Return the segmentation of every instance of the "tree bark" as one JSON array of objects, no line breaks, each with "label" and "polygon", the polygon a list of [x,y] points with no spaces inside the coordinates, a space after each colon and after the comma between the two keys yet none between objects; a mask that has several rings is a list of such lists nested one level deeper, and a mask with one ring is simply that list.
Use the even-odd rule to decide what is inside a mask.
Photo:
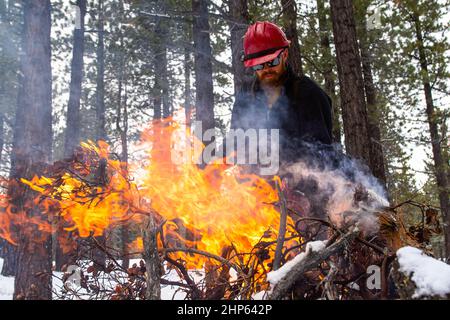
[{"label": "tree bark", "polygon": [[145,218],[146,222],[144,223],[143,234],[144,254],[144,258],[146,266],[146,282],[147,286],[146,291],[146,300],[161,300],[161,262],[159,256],[157,245],[157,226],[154,217],[150,215],[150,216]]},{"label": "tree bark", "polygon": [[4,115],[2,114],[0,114],[0,164],[2,161],[2,157],[4,145]]},{"label": "tree bark", "polygon": [[330,44],[330,31],[328,24],[327,13],[325,9],[324,0],[317,0],[317,5],[320,35],[320,44],[322,55],[322,67],[324,68],[325,90],[331,99],[333,108],[332,111],[333,131],[332,133],[334,142],[341,144],[342,143],[341,134],[341,126],[339,118],[341,112],[335,89],[336,85],[335,77],[333,72],[334,64]]},{"label": "tree bark", "polygon": [[[104,0],[99,0],[97,8],[98,20],[97,25],[98,39],[96,56],[97,62],[96,96],[96,141],[100,140],[107,141],[106,126],[106,122],[104,94],[105,94],[104,89],[105,57],[104,48]],[[106,254],[91,241],[92,246],[91,255],[92,260],[102,266],[104,266],[106,259]],[[104,235],[95,238],[99,244],[104,247],[106,243],[106,240]],[[103,175],[103,169],[99,168],[99,174]],[[98,176],[97,179],[104,179],[103,176]]]},{"label": "tree bark", "polygon": [[347,153],[351,156],[363,160],[370,166],[371,147],[370,138],[368,130],[368,121],[366,105],[364,93],[364,85],[362,76],[361,63],[358,47],[353,9],[351,0],[334,0],[330,2],[331,6],[331,13],[333,25],[334,42],[335,42],[340,88],[341,104],[345,138],[345,144]]},{"label": "tree bark", "polygon": [[435,173],[439,196],[439,200],[442,214],[445,222],[445,230],[446,254],[447,258],[450,257],[450,215],[449,188],[447,174],[441,147],[441,138],[438,131],[438,119],[434,105],[432,93],[432,88],[430,83],[428,67],[428,61],[424,45],[422,26],[420,22],[420,14],[415,10],[412,15],[414,20],[414,25],[417,41],[417,47],[419,54],[420,67],[424,92],[426,104],[426,112],[429,126],[431,141],[434,164]]},{"label": "tree bark", "polygon": [[105,114],[104,91],[104,71],[105,67],[104,46],[104,21],[103,4],[103,0],[99,0],[97,10],[98,8],[98,30],[97,59],[97,73],[96,96],[96,140],[107,140],[106,131],[105,124],[106,126]]},{"label": "tree bark", "polygon": [[[119,58],[120,63],[118,79],[117,114],[116,123],[116,127],[119,134],[122,148],[120,157],[121,165],[122,175],[128,176],[128,119],[127,96],[127,84],[126,55],[127,55],[124,43],[124,36],[121,30],[119,30],[120,52],[119,51],[120,59]],[[128,269],[130,260],[128,254],[129,232],[128,223],[125,223],[121,225],[119,229],[120,237],[122,265],[123,268]],[[124,9],[123,0],[120,0],[119,10],[120,10],[121,17],[124,17]],[[122,100],[122,95],[124,96]]]},{"label": "tree bark", "polygon": [[[25,138],[23,134],[25,132],[16,128],[23,120],[25,116],[24,103],[24,84],[23,75],[19,74],[18,76],[19,88],[17,99],[17,105],[16,109],[15,122],[13,130],[13,145],[11,153],[11,160],[10,179],[14,179],[15,176],[18,176],[16,172],[20,169],[16,167],[16,157],[20,155],[20,151],[18,148],[20,144]],[[17,247],[8,242],[4,242],[4,246],[2,251],[3,265],[1,272],[2,276],[13,276],[16,274],[17,266]],[[12,224],[11,229],[13,232],[17,232],[16,227]],[[11,188],[7,191],[10,194],[17,192]],[[23,40],[21,41],[25,42],[25,36],[22,35]]]},{"label": "tree bark", "polygon": [[231,40],[232,66],[234,81],[234,91],[235,95],[241,91],[244,83],[252,81],[252,76],[250,72],[247,72],[242,60],[243,52],[243,38],[250,20],[248,12],[248,7],[247,0],[229,0],[228,7],[229,5],[229,14],[232,20],[229,24]]},{"label": "tree bark", "polygon": [[68,157],[72,156],[74,149],[78,146],[80,137],[80,107],[82,84],[84,60],[84,34],[85,30],[84,23],[86,12],[86,0],[77,0],[76,4],[80,11],[80,15],[79,20],[80,24],[79,28],[75,27],[74,31],[71,70],[71,75],[70,92],[68,106],[66,128],[65,134],[64,157],[68,158]]},{"label": "tree bark", "polygon": [[[2,159],[4,143],[4,115],[2,114],[0,114],[0,164],[2,163]],[[0,238],[0,257],[2,257],[3,259],[4,254],[4,250],[5,246],[7,246],[6,240]],[[1,212],[0,210],[0,214],[3,214],[2,210]]]},{"label": "tree bark", "polygon": [[371,170],[374,176],[379,179],[382,184],[386,187],[385,159],[381,142],[380,119],[377,102],[376,91],[373,79],[372,70],[372,60],[369,48],[369,36],[367,31],[365,13],[366,15],[367,8],[365,8],[360,30],[360,49],[362,62],[363,78],[367,104],[368,122],[368,128],[370,136],[371,146]]},{"label": "tree bark", "polygon": [[[51,19],[51,6],[49,0],[36,0],[24,3],[24,53],[21,63],[23,77],[21,82],[22,86],[16,115],[12,159],[11,177],[16,180],[22,177],[30,179],[35,175],[42,174],[45,167],[51,161],[52,143],[52,105],[51,48],[50,41]],[[35,227],[20,230],[17,252],[17,266],[14,293],[14,299],[51,299],[51,239],[49,235],[44,233]],[[9,192],[13,203],[19,212],[24,212],[30,217],[38,217],[45,220],[45,216],[40,211],[39,207],[34,205],[32,201],[35,196],[35,192],[19,184],[10,188]]]},{"label": "tree bark", "polygon": [[302,58],[298,35],[297,26],[297,11],[296,4],[294,0],[280,0],[282,8],[282,24],[285,30],[287,38],[291,41],[289,49],[289,63],[293,70],[295,74],[299,75],[303,75]]},{"label": "tree bark", "polygon": [[162,110],[162,117],[165,118],[171,116],[171,107],[169,98],[168,77],[168,73],[167,48],[166,44],[168,33],[166,21],[158,17],[157,19],[155,31],[156,40],[154,44],[155,52],[154,56],[155,76],[155,99],[158,99],[157,103]]},{"label": "tree bark", "polygon": [[191,57],[189,49],[185,48],[184,49],[184,58],[183,62],[184,66],[184,106],[186,122],[186,126],[189,130],[191,123],[191,110],[192,106],[191,95]]},{"label": "tree bark", "polygon": [[193,26],[193,36],[195,53],[194,58],[196,97],[196,120],[201,121],[202,123],[202,133],[209,129],[215,128],[214,117],[214,100],[213,87],[212,66],[211,57],[212,53],[210,37],[210,33],[209,18],[207,0],[192,0],[192,9],[194,13]]}]

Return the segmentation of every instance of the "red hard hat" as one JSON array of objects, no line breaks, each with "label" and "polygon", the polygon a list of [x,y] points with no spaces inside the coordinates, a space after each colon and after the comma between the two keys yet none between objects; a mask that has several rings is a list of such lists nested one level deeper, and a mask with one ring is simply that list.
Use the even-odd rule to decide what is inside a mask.
[{"label": "red hard hat", "polygon": [[276,58],[283,49],[289,46],[290,42],[286,37],[285,33],[276,25],[267,21],[261,22],[259,21],[249,27],[244,37],[244,59],[243,59],[245,67],[249,67],[270,61]]}]

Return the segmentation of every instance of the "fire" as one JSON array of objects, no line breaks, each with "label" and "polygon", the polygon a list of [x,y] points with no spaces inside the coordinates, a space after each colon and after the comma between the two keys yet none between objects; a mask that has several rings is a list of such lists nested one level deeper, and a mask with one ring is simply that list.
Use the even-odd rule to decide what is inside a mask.
[{"label": "fire", "polygon": [[126,177],[121,170],[121,164],[118,160],[108,159],[109,147],[105,142],[100,141],[97,147],[91,141],[81,144],[86,153],[92,152],[107,161],[108,170],[112,173],[109,177],[108,183],[104,185],[98,184],[95,180],[100,180],[104,177],[94,176],[91,180],[87,179],[92,172],[88,172],[84,178],[67,172],[63,173],[61,177],[56,178],[40,177],[35,177],[30,181],[23,179],[20,180],[34,190],[39,192],[58,204],[60,212],[59,216],[63,218],[69,226],[64,230],[69,231],[77,230],[81,237],[96,236],[102,235],[105,229],[126,219],[135,200],[138,199],[138,193],[135,185],[130,184]]},{"label": "fire", "polygon": [[16,242],[11,236],[11,215],[9,203],[7,196],[3,194],[0,194],[0,208],[3,208],[2,212],[0,215],[0,237],[8,241],[13,244],[16,244]]},{"label": "fire", "polygon": [[[224,164],[222,159],[210,164],[203,170],[190,161],[176,165],[170,160],[171,153],[166,151],[171,142],[170,137],[179,136],[180,132],[185,132],[187,142],[196,139],[187,133],[180,124],[174,121],[167,120],[157,124],[145,131],[142,136],[144,142],[153,141],[153,150],[148,151],[148,160],[143,168],[144,173],[140,179],[140,191],[143,197],[151,200],[151,207],[169,221],[166,225],[166,232],[178,239],[182,237],[183,244],[201,250],[220,256],[225,248],[230,246],[234,248],[235,253],[243,254],[251,252],[265,234],[265,241],[275,241],[279,226],[280,215],[274,205],[278,200],[278,194],[269,182],[255,175],[245,174],[239,168]],[[188,261],[188,267],[201,268],[203,261],[196,256],[184,255],[183,259]],[[159,135],[159,139],[155,141],[155,132]],[[199,156],[193,154],[193,159]]]},{"label": "fire", "polygon": [[137,237],[137,238],[127,245],[127,252],[134,253],[143,251],[143,238],[141,237]]},{"label": "fire", "polygon": [[[171,119],[155,122],[142,133],[141,146],[150,146],[143,159],[135,163],[129,163],[125,168],[124,164],[112,157],[108,145],[101,141],[96,145],[89,141],[81,145],[84,157],[83,165],[77,164],[70,170],[51,177],[35,177],[29,181],[22,178],[22,181],[54,205],[58,205],[58,216],[65,221],[66,231],[77,231],[81,237],[96,236],[101,235],[108,228],[112,228],[126,220],[133,219],[139,222],[139,216],[153,214],[164,227],[159,237],[159,245],[167,247],[193,248],[219,256],[223,255],[225,248],[233,248],[233,254],[224,258],[240,260],[241,264],[245,264],[248,254],[255,251],[255,247],[262,241],[274,244],[268,246],[267,257],[256,268],[268,268],[267,263],[272,260],[279,226],[280,214],[275,205],[279,198],[272,181],[267,181],[255,175],[245,174],[239,167],[227,165],[218,160],[202,169],[190,161],[175,165],[171,159],[171,150],[185,148],[194,138],[177,122]],[[170,255],[185,260],[188,268],[203,268],[206,260],[202,255],[179,253]],[[134,243],[129,244],[130,248],[142,248],[142,238],[137,238]],[[0,231],[7,229],[0,219]],[[184,144],[177,138],[181,135],[185,137]],[[288,225],[292,226],[292,221],[288,217]],[[98,173],[103,165],[104,173]],[[0,235],[6,237],[6,231]]]}]

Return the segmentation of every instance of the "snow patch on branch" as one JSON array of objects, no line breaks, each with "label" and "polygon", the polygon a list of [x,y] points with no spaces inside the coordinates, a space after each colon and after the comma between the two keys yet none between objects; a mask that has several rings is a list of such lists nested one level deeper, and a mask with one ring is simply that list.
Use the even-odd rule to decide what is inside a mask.
[{"label": "snow patch on branch", "polygon": [[410,277],[415,284],[416,288],[413,298],[418,298],[424,296],[440,296],[444,297],[448,294],[450,294],[450,265],[426,255],[420,249],[408,246],[399,249],[397,252],[398,261],[400,266],[399,271]]},{"label": "snow patch on branch", "polygon": [[300,253],[293,259],[288,261],[279,269],[275,271],[272,271],[267,274],[267,280],[271,285],[272,288],[284,277],[288,274],[293,267],[299,263],[312,252],[316,252],[320,251],[324,249],[326,245],[326,241],[313,241],[308,243],[307,243],[305,252]]}]

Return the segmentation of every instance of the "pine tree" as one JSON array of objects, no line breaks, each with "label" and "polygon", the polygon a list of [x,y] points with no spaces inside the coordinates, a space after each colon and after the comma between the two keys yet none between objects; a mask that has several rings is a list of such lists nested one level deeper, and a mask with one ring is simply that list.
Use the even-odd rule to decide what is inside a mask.
[{"label": "pine tree", "polygon": [[[12,165],[12,177],[16,179],[23,178],[31,179],[35,174],[40,174],[51,160],[52,146],[52,119],[51,115],[52,107],[51,92],[52,92],[50,35],[51,23],[51,8],[49,0],[38,0],[24,4],[24,32],[23,36],[24,54],[22,61],[22,79],[15,124]],[[20,233],[20,237],[17,252],[17,266],[14,293],[14,299],[51,299],[51,237],[42,231],[35,230],[30,233]],[[29,217],[43,217],[39,207],[34,205],[33,200],[35,192],[28,189],[23,185],[12,185],[10,192],[12,203],[16,205],[18,211],[24,211]]]},{"label": "pine tree", "polygon": [[361,60],[357,41],[353,7],[351,0],[337,0],[331,2],[331,15],[333,23],[333,29],[340,88],[342,114],[344,127],[346,152],[353,157],[361,159],[370,167],[371,165],[371,143],[369,133],[367,111],[364,92],[364,86],[361,67]]}]

